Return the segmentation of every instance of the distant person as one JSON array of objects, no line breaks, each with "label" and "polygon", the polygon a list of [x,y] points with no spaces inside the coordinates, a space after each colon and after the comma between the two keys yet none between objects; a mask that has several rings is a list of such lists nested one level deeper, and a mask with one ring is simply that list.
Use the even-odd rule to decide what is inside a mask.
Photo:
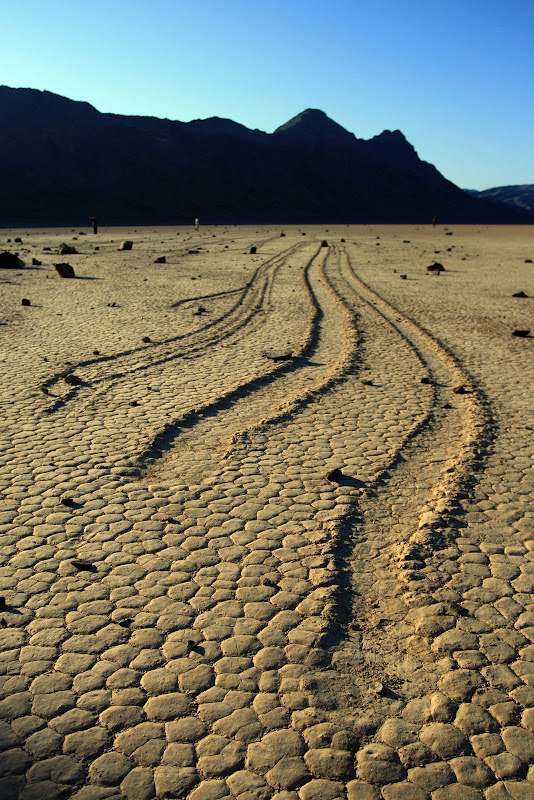
[{"label": "distant person", "polygon": [[436,226],[437,222],[437,218],[435,215],[432,219],[432,223],[434,227]]},{"label": "distant person", "polygon": [[195,223],[194,221],[195,227],[195,228],[198,232],[199,228],[199,218],[195,218]]},{"label": "distant person", "polygon": [[97,221],[95,216],[91,217],[91,222],[94,234],[97,234],[98,231],[97,226]]}]

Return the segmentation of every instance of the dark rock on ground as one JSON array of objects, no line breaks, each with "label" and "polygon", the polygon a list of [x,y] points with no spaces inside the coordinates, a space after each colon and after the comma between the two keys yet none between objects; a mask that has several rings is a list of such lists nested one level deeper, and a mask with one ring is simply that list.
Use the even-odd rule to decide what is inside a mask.
[{"label": "dark rock on ground", "polygon": [[60,255],[66,255],[77,254],[78,252],[74,246],[68,245],[67,243],[63,243],[59,245],[58,251]]},{"label": "dark rock on ground", "polygon": [[528,337],[530,334],[530,329],[517,329],[513,331],[512,335],[518,337]]},{"label": "dark rock on ground", "polygon": [[66,383],[73,386],[79,385],[82,383],[82,379],[78,376],[75,375],[71,373],[70,373],[64,376],[64,378],[65,383]]},{"label": "dark rock on ground", "polygon": [[256,247],[254,246],[253,245],[250,249],[250,254],[256,254]]},{"label": "dark rock on ground", "polygon": [[518,291],[511,296],[513,297],[522,298],[526,298],[529,296],[523,291]]},{"label": "dark rock on ground", "polygon": [[461,385],[454,388],[453,391],[456,394],[464,394],[469,393],[469,390],[467,389],[462,385]]},{"label": "dark rock on ground", "polygon": [[79,570],[84,571],[90,571],[94,570],[94,565],[87,561],[83,560],[78,560],[78,559],[71,562],[74,567]]},{"label": "dark rock on ground", "polygon": [[438,262],[435,262],[431,265],[427,266],[427,272],[433,272],[437,273],[445,271],[445,269],[443,265]]},{"label": "dark rock on ground", "polygon": [[26,298],[22,298],[21,305],[24,306],[30,306],[31,304],[30,300]]},{"label": "dark rock on ground", "polygon": [[32,260],[32,266],[41,266],[42,264],[43,263],[39,260],[33,257]]},{"label": "dark rock on ground", "polygon": [[3,251],[5,252],[0,253],[0,269],[17,269],[21,268],[25,265],[20,258],[15,254],[7,251]]},{"label": "dark rock on ground", "polygon": [[59,263],[54,265],[56,271],[61,278],[75,278],[75,273],[73,267],[67,263]]},{"label": "dark rock on ground", "polygon": [[166,256],[162,256],[155,259],[154,263],[166,263]]},{"label": "dark rock on ground", "polygon": [[262,354],[264,357],[274,361],[278,361],[289,360],[292,358],[292,350],[269,349],[262,352]]},{"label": "dark rock on ground", "polygon": [[129,240],[126,240],[121,242],[119,246],[119,250],[122,251],[131,250],[133,246],[133,242]]},{"label": "dark rock on ground", "polygon": [[144,343],[150,343],[151,341],[150,337],[146,336],[144,338],[143,336],[141,341]]},{"label": "dark rock on ground", "polygon": [[326,476],[327,480],[331,482],[338,482],[343,478],[343,474],[341,470],[339,468],[335,468],[327,473]]}]

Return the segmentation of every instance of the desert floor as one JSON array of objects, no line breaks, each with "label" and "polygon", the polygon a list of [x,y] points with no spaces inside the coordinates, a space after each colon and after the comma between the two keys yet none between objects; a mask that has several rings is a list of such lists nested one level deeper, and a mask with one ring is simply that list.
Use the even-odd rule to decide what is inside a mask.
[{"label": "desert floor", "polygon": [[[532,227],[328,226],[163,228],[1,231],[1,248],[20,253],[26,268],[1,271],[0,606],[0,797],[6,800],[189,798],[193,800],[335,800],[503,800],[534,799],[534,674],[533,337],[512,336],[513,330],[534,328],[534,231]],[[70,262],[77,278],[59,279],[53,264]],[[76,246],[79,255],[58,256],[61,242]],[[446,268],[440,276],[426,273],[435,260]],[[133,241],[132,251],[118,251],[123,239]]]}]

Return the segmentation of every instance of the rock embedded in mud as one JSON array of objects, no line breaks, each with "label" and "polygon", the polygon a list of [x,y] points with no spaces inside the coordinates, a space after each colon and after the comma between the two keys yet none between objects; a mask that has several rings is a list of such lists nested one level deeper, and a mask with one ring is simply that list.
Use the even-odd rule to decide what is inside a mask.
[{"label": "rock embedded in mud", "polygon": [[73,267],[67,263],[59,263],[53,265],[59,277],[64,278],[75,278],[75,273]]},{"label": "rock embedded in mud", "polygon": [[133,242],[129,240],[125,240],[120,243],[119,247],[119,251],[121,251],[132,250],[133,244]]}]

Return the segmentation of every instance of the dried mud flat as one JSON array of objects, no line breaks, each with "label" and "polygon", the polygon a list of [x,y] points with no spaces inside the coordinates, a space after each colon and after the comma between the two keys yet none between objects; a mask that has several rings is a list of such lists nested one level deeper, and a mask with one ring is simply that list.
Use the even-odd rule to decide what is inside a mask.
[{"label": "dried mud flat", "polygon": [[[533,327],[534,244],[532,227],[435,226],[238,227],[110,229],[96,235],[67,230],[2,231],[3,248],[43,264],[1,272],[0,607],[0,796],[9,800],[189,798],[193,800],[335,800],[503,800],[534,799],[534,595],[532,338],[511,335]],[[77,278],[57,278],[52,264],[69,261]],[[79,255],[57,256],[59,243],[74,244]],[[426,274],[434,260],[446,267],[440,275]],[[118,251],[122,239],[133,241],[132,251]]]}]

